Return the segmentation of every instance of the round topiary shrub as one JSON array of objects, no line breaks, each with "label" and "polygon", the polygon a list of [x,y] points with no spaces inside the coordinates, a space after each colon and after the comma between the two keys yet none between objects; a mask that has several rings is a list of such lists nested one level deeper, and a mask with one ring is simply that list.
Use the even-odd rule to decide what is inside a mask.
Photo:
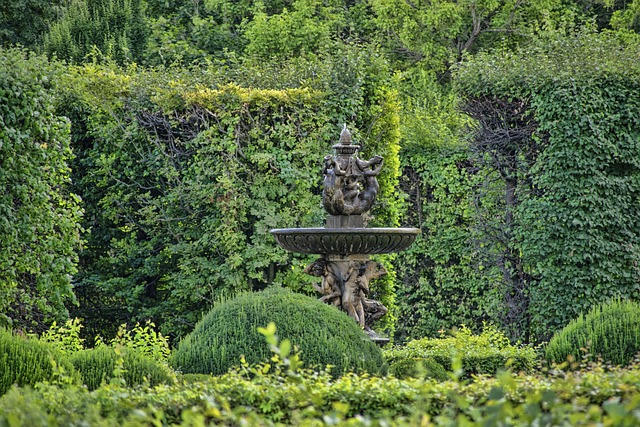
[{"label": "round topiary shrub", "polygon": [[[30,386],[43,381],[54,381],[64,374],[76,379],[77,374],[68,359],[52,345],[34,338],[29,338],[15,335],[10,331],[0,328],[0,395],[4,394],[14,383],[20,386]],[[54,370],[54,363],[59,368]]]},{"label": "round topiary shrub", "polygon": [[439,381],[446,381],[449,377],[445,369],[431,357],[423,358],[413,357],[411,358],[401,359],[389,366],[389,373],[401,379],[414,377],[412,378],[430,378]]},{"label": "round topiary shrub", "polygon": [[78,351],[72,355],[71,360],[76,370],[81,374],[83,382],[89,390],[96,390],[103,382],[107,383],[116,376],[115,370],[117,366],[118,359],[122,356],[122,367],[123,371],[121,377],[129,387],[142,384],[146,381],[152,386],[163,383],[168,384],[173,383],[173,378],[168,367],[158,363],[153,359],[132,349],[124,348],[120,356],[112,347],[100,346],[93,349]]},{"label": "round topiary shrub", "polygon": [[[640,351],[640,304],[627,300],[615,299],[608,303],[599,305],[590,310],[585,316],[581,315],[553,336],[546,348],[546,357],[549,361],[559,363],[565,362],[571,354],[575,361],[585,356],[594,362],[600,356],[604,362],[619,365],[627,365]],[[583,348],[589,352],[585,355]]]},{"label": "round topiary shrub", "polygon": [[301,350],[300,356],[307,367],[322,367],[333,365],[332,374],[336,376],[349,371],[375,374],[384,373],[387,367],[380,350],[350,317],[335,308],[310,297],[292,292],[284,288],[272,287],[260,292],[243,294],[233,299],[215,306],[196,326],[193,332],[183,339],[172,356],[171,363],[174,368],[184,373],[223,374],[232,367],[240,365],[242,355],[249,364],[267,361],[271,355],[268,344],[256,328],[266,326],[271,322],[275,323],[278,339],[288,339]]}]

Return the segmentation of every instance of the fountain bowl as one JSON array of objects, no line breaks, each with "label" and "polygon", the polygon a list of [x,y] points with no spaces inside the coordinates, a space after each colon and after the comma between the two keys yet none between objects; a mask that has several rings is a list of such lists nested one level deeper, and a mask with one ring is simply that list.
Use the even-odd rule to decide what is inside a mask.
[{"label": "fountain bowl", "polygon": [[415,240],[417,236],[421,231],[416,228],[292,228],[290,229],[274,229],[270,231],[280,246],[289,251],[310,254],[339,255],[345,255],[359,254],[363,255],[392,253],[401,251],[409,247]]}]

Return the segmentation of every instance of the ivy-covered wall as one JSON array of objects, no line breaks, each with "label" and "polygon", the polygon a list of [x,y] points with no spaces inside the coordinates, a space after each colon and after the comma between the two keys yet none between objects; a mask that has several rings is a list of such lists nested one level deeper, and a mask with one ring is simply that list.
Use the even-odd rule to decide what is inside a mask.
[{"label": "ivy-covered wall", "polygon": [[[519,144],[539,147],[535,162],[530,168],[531,186],[520,185],[513,211],[513,225],[510,243],[520,253],[522,271],[529,279],[526,283],[527,310],[533,339],[544,340],[574,317],[598,303],[619,295],[636,299],[640,296],[640,249],[640,69],[637,59],[640,55],[640,42],[636,36],[604,33],[598,34],[585,33],[569,37],[558,37],[516,52],[496,55],[481,55],[460,67],[456,83],[468,97],[469,104],[491,96],[498,102],[511,102],[516,99],[528,102],[527,116],[537,124],[532,137],[522,140]],[[510,132],[518,129],[503,127],[503,131]]]},{"label": "ivy-covered wall", "polygon": [[[79,66],[60,88],[66,95],[59,109],[75,118],[73,132],[77,158],[74,164],[75,183],[86,208],[87,246],[81,254],[81,267],[74,286],[81,305],[77,312],[94,331],[108,331],[110,326],[132,320],[153,319],[165,334],[177,337],[190,330],[200,317],[214,302],[244,290],[256,290],[277,282],[301,292],[314,294],[311,282],[316,279],[301,272],[314,257],[290,254],[278,247],[268,230],[276,228],[323,226],[325,214],[321,207],[321,161],[338,139],[342,125],[346,120],[365,157],[377,154],[385,156],[385,167],[379,178],[381,188],[372,223],[394,226],[400,207],[397,185],[399,172],[397,104],[392,90],[384,85],[366,86],[362,78],[345,72],[341,80],[356,79],[356,85],[330,92],[322,84],[276,89],[259,89],[227,83],[224,75],[199,71],[162,74],[137,70],[127,73],[110,67]],[[394,269],[388,260],[383,260],[391,274],[372,291],[394,312]],[[362,58],[354,57],[353,73],[363,73]],[[393,327],[393,313],[382,327]]]},{"label": "ivy-covered wall", "polygon": [[69,121],[55,113],[52,84],[60,70],[48,63],[45,59],[17,49],[0,49],[0,187],[2,191],[0,195],[0,325],[26,330],[43,331],[51,321],[67,317],[65,303],[74,301],[69,278],[76,272],[77,250],[80,244],[80,225],[81,211],[77,197],[69,192],[70,174],[68,163],[72,156],[70,148]]}]

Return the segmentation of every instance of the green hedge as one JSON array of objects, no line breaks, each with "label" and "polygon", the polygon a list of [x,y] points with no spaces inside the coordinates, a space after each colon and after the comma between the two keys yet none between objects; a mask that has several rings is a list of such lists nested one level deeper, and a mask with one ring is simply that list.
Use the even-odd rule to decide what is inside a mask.
[{"label": "green hedge", "polygon": [[80,244],[80,219],[82,215],[78,198],[70,192],[70,171],[68,163],[72,157],[70,146],[69,121],[54,111],[53,83],[60,74],[60,68],[40,57],[21,50],[0,48],[0,189],[0,309],[0,325],[40,332],[53,320],[65,318],[68,314],[65,303],[76,301],[70,285],[70,277],[76,272],[77,254]]},{"label": "green hedge", "polygon": [[461,368],[467,378],[475,374],[485,374],[494,375],[500,370],[510,369],[515,372],[523,371],[530,372],[536,363],[537,353],[530,347],[520,347],[511,345],[506,337],[502,333],[491,327],[487,327],[480,335],[473,335],[470,329],[463,326],[459,330],[454,332],[453,336],[442,338],[426,338],[410,341],[405,346],[392,348],[384,351],[385,358],[391,366],[406,366],[406,360],[425,360],[432,359],[450,372],[454,370],[456,361],[461,362]]},{"label": "green hedge", "polygon": [[0,395],[6,393],[14,383],[20,386],[33,386],[37,383],[44,381],[63,381],[63,376],[75,380],[77,376],[73,366],[64,355],[51,344],[31,338],[16,335],[6,329],[0,328]]},{"label": "green hedge", "polygon": [[169,368],[149,357],[144,355],[133,349],[127,348],[121,348],[119,352],[110,347],[100,346],[93,349],[78,351],[71,356],[71,361],[76,369],[81,375],[83,382],[90,390],[94,390],[104,383],[109,383],[112,378],[122,378],[129,387],[147,383],[152,386],[159,384],[171,384],[174,380]]},{"label": "green hedge", "polygon": [[[485,106],[486,154],[502,149],[509,153],[521,153],[513,161],[519,166],[506,175],[512,184],[516,178],[515,201],[507,217],[512,219],[510,231],[498,224],[494,228],[504,231],[508,239],[499,245],[506,245],[515,261],[504,273],[520,279],[506,284],[505,295],[510,296],[517,292],[523,298],[513,314],[523,321],[521,337],[525,340],[531,333],[531,341],[545,341],[576,317],[597,304],[616,296],[635,297],[638,291],[640,250],[635,243],[640,239],[640,140],[640,62],[640,39],[639,34],[584,31],[564,36],[556,34],[545,37],[514,51],[480,54],[460,65],[456,78],[458,88],[470,102]],[[491,108],[503,115],[489,121]],[[491,135],[509,135],[504,138],[491,139]],[[510,123],[511,128],[500,128],[500,124]]]},{"label": "green hedge", "polygon": [[466,383],[450,381],[438,383],[429,380],[349,375],[333,380],[324,374],[312,373],[297,375],[264,374],[261,368],[257,366],[252,377],[236,373],[168,386],[161,385],[151,389],[131,389],[113,385],[90,392],[78,387],[41,387],[36,390],[14,389],[0,399],[0,425],[39,427],[74,426],[88,425],[103,426],[173,425],[186,427],[195,425],[308,426],[454,426],[482,427],[491,426],[530,426],[535,425],[584,427],[596,425],[638,426],[640,406],[640,367],[634,366],[627,369],[615,369],[611,371],[571,372],[555,377],[504,374],[497,378],[480,377]]},{"label": "green hedge", "polygon": [[546,347],[546,356],[547,360],[558,363],[564,363],[571,355],[575,361],[579,361],[585,357],[592,361],[601,359],[605,362],[617,365],[625,365],[631,362],[640,352],[640,304],[634,301],[615,299],[610,302],[597,305],[584,315],[580,316],[572,321],[564,328],[555,334]]},{"label": "green hedge", "polygon": [[269,347],[257,328],[266,326],[271,322],[275,323],[277,335],[281,340],[287,339],[301,350],[301,360],[308,366],[324,367],[331,364],[333,374],[340,375],[346,372],[368,372],[373,374],[382,373],[386,368],[381,351],[352,319],[344,313],[313,298],[292,292],[283,288],[273,287],[260,292],[245,294],[216,306],[197,324],[193,332],[183,339],[172,356],[171,363],[174,368],[184,373],[221,374],[227,372],[231,367],[240,365],[242,355],[249,364],[267,361],[270,356]]}]

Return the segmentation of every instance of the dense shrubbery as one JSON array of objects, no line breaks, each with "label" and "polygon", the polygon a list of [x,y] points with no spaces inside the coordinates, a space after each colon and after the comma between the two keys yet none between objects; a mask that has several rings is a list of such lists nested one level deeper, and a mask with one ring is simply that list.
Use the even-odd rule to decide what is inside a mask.
[{"label": "dense shrubbery", "polygon": [[172,383],[173,379],[168,367],[134,349],[120,348],[113,348],[105,346],[98,347],[77,352],[71,356],[71,361],[76,369],[81,375],[84,383],[90,390],[94,390],[104,383],[109,383],[112,378],[119,378],[124,380],[125,384],[130,387],[147,383],[152,386],[163,383]]},{"label": "dense shrubbery", "polygon": [[555,334],[546,347],[546,356],[548,360],[558,363],[564,363],[570,355],[575,360],[580,360],[586,357],[593,361],[601,358],[604,362],[616,365],[625,365],[631,362],[640,351],[640,304],[630,301],[617,299],[608,303],[600,304],[571,322],[564,328]]},{"label": "dense shrubbery", "polygon": [[304,372],[273,372],[274,366],[262,365],[245,373],[238,372],[167,386],[134,390],[114,385],[100,388],[92,392],[74,387],[65,388],[42,386],[35,390],[13,389],[0,399],[0,424],[11,420],[13,426],[43,427],[77,425],[115,426],[126,425],[242,425],[263,426],[284,425],[315,426],[331,425],[346,426],[443,426],[462,425],[473,427],[492,425],[512,425],[516,426],[547,425],[594,426],[599,425],[633,426],[638,424],[640,370],[637,366],[623,370],[580,372],[566,373],[561,376],[546,378],[538,376],[504,374],[497,378],[479,377],[468,383],[449,381],[438,383],[431,380],[386,378],[350,375],[334,380],[323,374]]},{"label": "dense shrubbery", "polygon": [[0,189],[0,309],[0,326],[41,332],[51,321],[67,317],[65,303],[76,301],[69,281],[76,271],[77,255],[75,251],[79,247],[81,210],[76,196],[69,193],[70,173],[68,162],[72,156],[70,146],[69,121],[54,112],[53,86],[60,75],[60,69],[42,58],[18,49],[0,49]]},{"label": "dense shrubbery", "polygon": [[38,340],[16,335],[4,328],[0,328],[0,395],[4,394],[14,383],[20,386],[34,386],[37,382],[47,381],[51,382],[62,381],[63,376],[73,380],[77,378],[72,365],[67,359],[65,355],[57,350],[55,346]]},{"label": "dense shrubbery", "polygon": [[[420,362],[427,367],[431,364],[430,359],[438,363],[448,371],[463,370],[457,374],[469,377],[476,374],[484,374],[495,375],[499,370],[510,369],[516,372],[522,371],[530,372],[535,365],[537,354],[531,347],[520,347],[511,345],[508,338],[503,334],[492,327],[486,327],[480,335],[473,335],[470,329],[463,326],[449,337],[437,338],[426,338],[410,341],[405,346],[386,350],[384,353],[391,370],[409,371],[410,361]],[[416,374],[421,370],[415,368]]]},{"label": "dense shrubbery", "polygon": [[256,329],[272,322],[276,325],[278,337],[288,340],[302,352],[300,356],[305,365],[323,368],[327,365],[333,365],[332,374],[339,375],[349,372],[368,372],[372,374],[381,373],[386,369],[381,351],[368,337],[353,320],[344,313],[315,299],[280,288],[271,288],[261,292],[245,294],[234,299],[217,305],[199,322],[193,332],[181,341],[171,360],[172,367],[184,373],[223,374],[232,367],[240,364],[242,355],[248,363],[264,362],[269,358],[269,348]]}]

